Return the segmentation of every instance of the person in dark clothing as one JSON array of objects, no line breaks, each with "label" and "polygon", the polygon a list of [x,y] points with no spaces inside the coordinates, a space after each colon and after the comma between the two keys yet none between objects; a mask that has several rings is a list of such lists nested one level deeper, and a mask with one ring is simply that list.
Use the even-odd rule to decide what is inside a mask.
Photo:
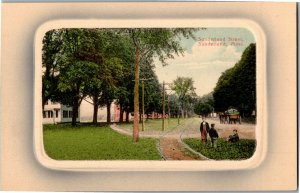
[{"label": "person in dark clothing", "polygon": [[202,117],[202,121],[200,125],[200,130],[202,143],[205,144],[207,143],[207,134],[210,128],[209,129],[209,124],[205,121],[205,117]]},{"label": "person in dark clothing", "polygon": [[239,141],[239,136],[236,128],[235,130],[234,128],[233,132],[234,134],[229,136],[229,140],[227,141],[231,142],[235,142]]},{"label": "person in dark clothing", "polygon": [[211,127],[209,131],[209,135],[211,139],[211,146],[215,148],[217,147],[217,140],[219,137],[219,136],[215,128],[214,129],[215,124],[211,124]]}]

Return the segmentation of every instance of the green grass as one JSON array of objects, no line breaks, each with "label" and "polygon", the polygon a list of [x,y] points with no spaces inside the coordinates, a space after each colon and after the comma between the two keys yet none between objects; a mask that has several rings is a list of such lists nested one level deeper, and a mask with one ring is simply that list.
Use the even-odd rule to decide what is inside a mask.
[{"label": "green grass", "polygon": [[73,128],[70,124],[59,124],[57,125],[44,125],[43,133],[44,139],[44,148],[49,157],[56,160],[161,160],[160,155],[156,147],[156,139],[146,138],[140,139],[140,141],[136,143],[132,142],[132,137],[122,135],[114,131],[107,126],[80,125]]},{"label": "green grass", "polygon": [[217,148],[210,147],[210,141],[208,141],[208,145],[206,145],[202,144],[200,139],[191,138],[187,138],[187,139],[182,140],[193,149],[198,152],[207,157],[211,159],[220,160],[241,160],[250,158],[254,154],[256,145],[256,141],[254,140],[246,139],[242,139],[237,142],[233,143],[226,141],[223,139],[218,139],[218,144]]},{"label": "green grass", "polygon": [[[149,120],[145,120],[145,131],[162,131],[162,119],[147,119]],[[175,129],[178,125],[178,119],[176,118],[171,118],[169,122],[168,119],[165,119],[165,131],[171,130]],[[133,128],[133,124],[132,122],[130,123],[123,123],[118,125],[123,128],[128,130],[132,130]],[[188,119],[180,119],[180,124],[184,124]],[[141,131],[142,128],[142,123],[139,123],[139,127]]]}]

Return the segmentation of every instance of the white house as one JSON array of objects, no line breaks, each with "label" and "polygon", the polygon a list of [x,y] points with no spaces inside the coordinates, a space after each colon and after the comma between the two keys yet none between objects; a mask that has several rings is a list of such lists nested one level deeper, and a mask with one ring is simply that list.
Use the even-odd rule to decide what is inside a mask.
[{"label": "white house", "polygon": [[[44,108],[43,115],[43,124],[56,123],[71,122],[72,120],[72,107],[60,104],[60,103],[51,102],[49,99]],[[92,122],[93,118],[93,106],[92,99],[88,97],[86,97],[81,103],[78,114],[79,114],[77,121],[82,122]],[[120,110],[118,106],[113,102],[111,105],[111,121],[114,122],[118,122],[120,117]],[[100,122],[106,122],[107,120],[107,111],[106,107],[100,107],[99,109],[98,107],[98,112],[97,121]],[[125,112],[123,117],[125,118]],[[131,119],[131,115],[129,118]]]},{"label": "white house", "polygon": [[[72,112],[72,107],[60,104],[60,103],[53,102],[50,100],[48,100],[45,105],[44,107],[43,116],[43,123],[54,123],[67,122],[71,122],[72,120],[72,116],[73,110]],[[79,118],[76,120],[79,121]],[[80,117],[80,113],[79,111],[79,115]]]}]

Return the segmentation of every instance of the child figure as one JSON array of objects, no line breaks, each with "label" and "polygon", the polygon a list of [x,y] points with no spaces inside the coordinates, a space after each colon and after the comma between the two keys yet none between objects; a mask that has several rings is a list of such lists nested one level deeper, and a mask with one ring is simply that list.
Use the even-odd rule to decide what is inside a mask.
[{"label": "child figure", "polygon": [[211,146],[215,148],[217,147],[217,140],[219,136],[215,128],[214,129],[215,124],[211,124],[211,127],[209,131],[209,135],[211,139]]},{"label": "child figure", "polygon": [[239,136],[237,130],[238,129],[234,129],[233,131],[233,135],[231,135],[229,136],[229,140],[227,141],[231,142],[235,142],[239,141]]}]

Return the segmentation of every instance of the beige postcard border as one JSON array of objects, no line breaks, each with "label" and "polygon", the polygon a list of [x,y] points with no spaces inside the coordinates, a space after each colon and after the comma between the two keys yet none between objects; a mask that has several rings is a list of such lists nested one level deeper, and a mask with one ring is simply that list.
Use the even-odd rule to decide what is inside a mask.
[{"label": "beige postcard border", "polygon": [[[297,159],[297,68],[297,51],[296,47],[297,35],[296,15],[297,3],[275,2],[135,2],[73,3],[23,3],[2,3],[1,55],[0,122],[0,189],[6,191],[128,191],[280,191],[297,190],[298,186]],[[147,18],[168,19],[172,18],[193,19],[218,19],[222,18],[249,19],[258,23],[265,33],[267,57],[266,69],[266,108],[268,129],[267,134],[268,139],[266,156],[259,166],[253,169],[229,171],[167,171],[146,171],[93,172],[52,170],[42,166],[35,157],[33,147],[34,75],[33,40],[36,29],[46,21],[58,19],[82,19],[124,19]]]}]

